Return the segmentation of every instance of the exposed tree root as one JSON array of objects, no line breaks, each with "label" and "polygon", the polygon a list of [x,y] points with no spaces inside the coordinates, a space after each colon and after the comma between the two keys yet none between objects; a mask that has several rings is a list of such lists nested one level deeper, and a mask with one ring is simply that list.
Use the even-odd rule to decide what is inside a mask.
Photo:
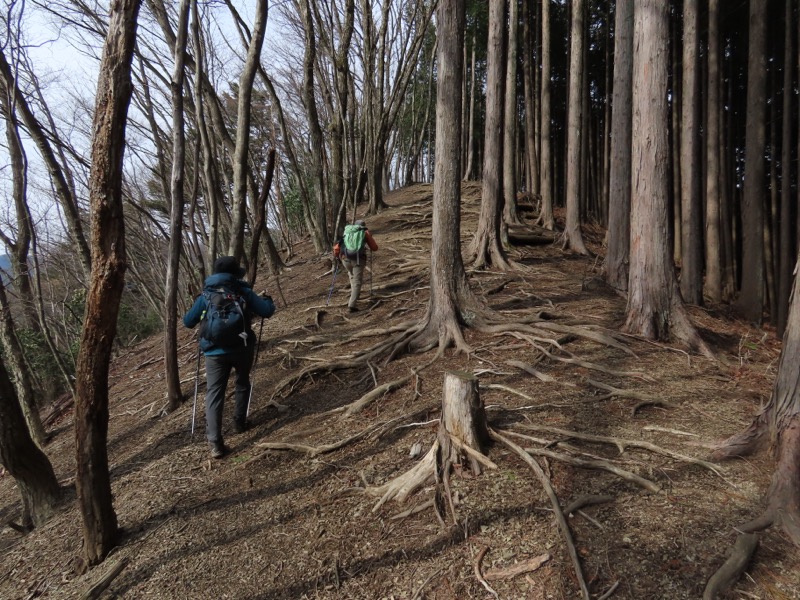
[{"label": "exposed tree root", "polygon": [[635,406],[632,412],[633,417],[639,409],[645,406],[653,405],[662,406],[673,408],[678,408],[677,405],[661,400],[651,395],[640,392],[622,389],[590,379],[586,382],[593,387],[607,391],[608,393],[600,398],[605,399],[615,397],[622,397],[640,400],[641,402]]},{"label": "exposed tree root", "polygon": [[506,568],[499,569],[495,569],[488,571],[484,574],[485,581],[496,581],[513,578],[519,575],[537,570],[543,565],[551,559],[551,555],[547,553],[521,562]]},{"label": "exposed tree root", "polygon": [[[531,455],[542,456],[556,460],[577,467],[604,470],[612,473],[625,480],[636,484],[652,493],[659,493],[661,490],[660,486],[649,480],[619,467],[607,461],[599,459],[588,460],[554,452],[549,450],[534,448],[525,448],[524,450]],[[507,430],[506,434],[512,436],[530,440],[527,436]]]},{"label": "exposed tree root", "polygon": [[714,600],[734,583],[736,582],[749,563],[757,547],[759,538],[757,534],[743,534],[738,535],[730,556],[726,561],[713,575],[708,582],[703,595],[703,600]]},{"label": "exposed tree root", "polygon": [[479,552],[473,563],[473,571],[477,579],[486,590],[489,593],[496,598],[499,598],[498,593],[491,587],[482,574],[481,564],[485,555],[489,549],[488,547],[484,547]]},{"label": "exposed tree root", "polygon": [[361,439],[369,435],[378,429],[382,428],[384,424],[379,424],[363,430],[354,435],[334,443],[317,446],[313,446],[284,442],[265,442],[257,444],[257,446],[263,448],[271,450],[291,450],[305,453],[312,457],[332,452]]},{"label": "exposed tree root", "polygon": [[549,479],[537,462],[523,449],[507,438],[490,428],[489,433],[491,438],[503,444],[516,453],[531,467],[539,479],[552,505],[555,517],[567,545],[568,552],[572,560],[576,575],[581,591],[584,600],[589,600],[590,596],[577,553],[567,521],[561,509],[559,501],[553,489]]},{"label": "exposed tree root", "polygon": [[403,501],[433,478],[436,467],[436,457],[439,447],[438,441],[436,441],[425,456],[411,469],[400,476],[380,486],[366,488],[366,493],[373,496],[380,496],[379,500],[374,506],[371,512],[376,512],[387,502],[391,500]]},{"label": "exposed tree root", "polygon": [[[545,383],[553,383],[558,381],[555,378],[539,371],[532,366],[521,361],[514,360],[510,360],[505,362],[507,364],[516,367],[528,373]],[[574,386],[574,384],[566,382],[562,385]]]},{"label": "exposed tree root", "polygon": [[621,454],[627,447],[642,449],[677,460],[702,467],[721,477],[724,475],[719,467],[709,462],[665,449],[648,442],[611,437],[600,436],[575,432],[549,426],[519,425],[519,428],[536,431],[542,431],[564,436],[568,438],[579,439],[591,442],[615,445]]},{"label": "exposed tree root", "polygon": [[390,392],[403,386],[422,371],[434,363],[436,359],[434,359],[412,370],[411,374],[386,383],[375,388],[357,400],[346,407],[342,416],[342,419],[348,418],[362,410],[377,399]]},{"label": "exposed tree root", "polygon": [[613,502],[615,501],[615,497],[608,495],[584,495],[570,503],[564,510],[565,515],[570,515],[585,507]]}]

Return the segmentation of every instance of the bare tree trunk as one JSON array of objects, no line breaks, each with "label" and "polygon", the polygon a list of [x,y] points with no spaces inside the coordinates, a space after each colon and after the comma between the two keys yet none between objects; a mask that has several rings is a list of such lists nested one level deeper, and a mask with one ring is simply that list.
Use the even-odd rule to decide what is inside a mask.
[{"label": "bare tree trunk", "polygon": [[84,235],[76,200],[68,183],[62,167],[57,160],[51,144],[41,124],[36,118],[19,88],[11,67],[4,53],[0,48],[0,75],[3,79],[9,95],[13,98],[12,103],[16,108],[35,143],[53,181],[54,187],[64,213],[71,239],[87,276],[90,269],[90,252]]},{"label": "bare tree trunk", "polygon": [[722,298],[722,280],[721,271],[722,255],[721,228],[720,157],[721,153],[720,134],[720,118],[721,106],[720,99],[719,6],[719,0],[709,0],[708,49],[707,57],[708,65],[708,81],[706,137],[705,159],[706,163],[706,242],[705,293],[713,303],[719,303]]},{"label": "bare tree trunk", "polygon": [[126,267],[124,218],[121,186],[127,112],[132,92],[131,69],[140,0],[118,0],[112,4],[108,31],[101,60],[93,125],[92,164],[90,176],[90,220],[92,239],[92,268],[76,374],[76,485],[83,522],[84,556],[88,564],[100,563],[118,539],[117,519],[113,507],[108,465],[107,438],[109,412],[108,401],[108,373]]},{"label": "bare tree trunk", "polygon": [[763,204],[765,176],[766,114],[766,87],[768,67],[766,61],[766,22],[767,0],[750,0],[750,26],[748,50],[748,68],[744,189],[742,213],[743,229],[742,252],[742,286],[739,292],[739,297],[734,306],[743,317],[752,322],[760,324],[762,320],[764,268],[764,213]]},{"label": "bare tree trunk", "polygon": [[541,164],[540,170],[541,178],[541,213],[538,221],[545,228],[550,230],[554,229],[553,202],[553,184],[551,180],[553,171],[551,144],[551,45],[550,18],[550,0],[543,0],[541,17],[542,61],[541,90]]},{"label": "bare tree trunk", "polygon": [[785,0],[785,26],[782,124],[781,190],[780,229],[780,253],[778,273],[777,308],[776,323],[777,333],[782,337],[787,324],[791,281],[791,260],[793,243],[791,223],[791,210],[792,188],[791,182],[792,146],[792,99],[794,92],[792,87],[794,67],[792,57],[794,31],[792,13],[792,0]]},{"label": "bare tree trunk", "polygon": [[684,30],[683,51],[682,117],[680,143],[681,197],[681,269],[680,288],[684,302],[698,305],[702,305],[702,229],[700,183],[700,103],[699,99],[698,28],[699,18],[697,0],[684,0],[683,13]]},{"label": "bare tree trunk", "polygon": [[247,274],[247,279],[253,287],[257,278],[258,250],[261,236],[264,232],[269,238],[270,234],[267,225],[267,203],[274,174],[275,164],[275,151],[272,147],[268,153],[264,180],[260,194],[255,206],[256,214],[249,255],[249,266]]},{"label": "bare tree trunk", "polygon": [[472,31],[470,81],[469,97],[468,124],[466,147],[466,165],[464,169],[463,177],[464,181],[472,179],[475,150],[474,148],[475,144],[474,137],[476,93],[476,35],[477,27],[473,25]]},{"label": "bare tree trunk", "polygon": [[177,409],[183,401],[179,372],[177,330],[178,323],[177,306],[179,268],[183,239],[185,148],[184,113],[184,100],[183,91],[185,76],[185,59],[188,35],[190,0],[181,0],[179,11],[176,45],[173,54],[175,64],[170,84],[172,101],[173,131],[173,158],[170,191],[171,200],[170,213],[170,233],[165,288],[165,313],[164,356],[167,399],[166,411],[171,412]]},{"label": "bare tree trunk", "polygon": [[404,346],[412,350],[426,351],[438,346],[440,352],[454,344],[459,351],[466,351],[468,347],[461,331],[462,315],[477,302],[469,288],[460,252],[460,183],[461,103],[462,49],[464,32],[465,9],[462,0],[440,0],[437,11],[438,65],[436,134],[437,148],[435,164],[431,259],[431,295],[425,318]]},{"label": "bare tree trunk", "polygon": [[46,439],[46,435],[35,400],[33,386],[28,368],[24,356],[22,347],[17,337],[2,277],[0,275],[0,339],[5,356],[5,361],[10,365],[9,369],[13,375],[17,398],[31,437],[39,447],[43,449]]},{"label": "bare tree trunk", "polygon": [[235,153],[233,159],[233,172],[234,176],[233,187],[232,210],[233,219],[231,237],[227,253],[240,261],[244,256],[244,232],[247,219],[247,185],[249,146],[250,142],[251,102],[255,76],[258,68],[266,30],[268,0],[257,0],[255,20],[245,63],[239,80]]},{"label": "bare tree trunk", "polygon": [[667,92],[669,50],[669,7],[660,0],[637,0],[635,4],[634,29],[632,163],[638,167],[632,190],[631,241],[631,265],[625,331],[651,339],[665,340],[672,336],[685,342],[691,347],[708,352],[689,319],[678,291],[676,277],[672,264],[668,230],[669,149]]},{"label": "bare tree trunk", "polygon": [[633,50],[633,0],[617,0],[615,22],[614,81],[613,87],[611,147],[609,220],[607,245],[608,249],[604,268],[607,281],[611,287],[625,293],[628,287],[630,239],[631,173],[631,153]]},{"label": "bare tree trunk", "polygon": [[504,223],[509,224],[520,224],[517,212],[516,193],[518,186],[517,158],[518,160],[517,143],[518,132],[517,85],[518,0],[504,0],[503,4],[509,6],[508,17],[508,30],[506,49],[506,57],[504,109],[503,143],[504,147],[502,164],[503,174],[502,182],[504,203],[503,208]]},{"label": "bare tree trunk", "polygon": [[796,368],[800,357],[800,279],[795,275],[789,312],[777,374],[770,400],[759,412],[747,429],[731,437],[719,446],[712,455],[717,460],[749,455],[763,446],[767,440],[777,447],[777,463],[766,499],[767,506],[763,516],[737,529],[741,531],[754,531],[765,528],[772,524],[781,525],[796,545],[800,545],[800,468],[800,400],[797,391],[800,384],[800,371]]},{"label": "bare tree trunk", "polygon": [[533,24],[534,18],[531,0],[523,0],[523,32],[525,60],[522,61],[524,93],[525,130],[525,154],[527,170],[526,189],[529,194],[533,195],[538,193],[539,187],[539,159],[537,149],[536,138],[535,71],[536,66],[533,35]]},{"label": "bare tree trunk", "polygon": [[506,171],[503,167],[508,161],[504,160],[504,153],[508,146],[504,144],[503,131],[507,124],[504,118],[504,93],[509,93],[504,72],[507,65],[503,52],[505,34],[505,2],[492,2],[489,7],[489,33],[487,45],[487,72],[484,141],[484,156],[482,178],[482,198],[480,215],[476,232],[469,249],[469,254],[473,259],[473,267],[480,268],[491,266],[502,271],[510,268],[501,241],[501,229],[503,194],[503,175]]},{"label": "bare tree trunk", "polygon": [[0,79],[0,113],[5,117],[7,148],[10,161],[12,184],[12,190],[17,228],[15,241],[0,231],[0,237],[12,253],[12,265],[15,282],[14,286],[22,303],[26,326],[35,331],[40,331],[33,293],[29,263],[29,254],[33,235],[32,231],[33,225],[27,201],[27,159],[19,132],[19,124],[12,109],[12,100],[4,83]]},{"label": "bare tree trunk", "polygon": [[23,507],[23,526],[39,527],[50,517],[61,498],[61,492],[52,466],[47,457],[31,438],[20,408],[15,390],[1,356],[0,359],[0,461],[16,481],[22,497]]},{"label": "bare tree trunk", "polygon": [[582,136],[587,133],[582,131],[582,87],[584,66],[583,61],[585,0],[574,0],[571,4],[572,13],[571,18],[568,115],[567,163],[566,186],[566,221],[562,249],[570,249],[580,254],[589,254],[582,239],[580,213],[580,190],[581,166],[580,162],[582,143]]}]

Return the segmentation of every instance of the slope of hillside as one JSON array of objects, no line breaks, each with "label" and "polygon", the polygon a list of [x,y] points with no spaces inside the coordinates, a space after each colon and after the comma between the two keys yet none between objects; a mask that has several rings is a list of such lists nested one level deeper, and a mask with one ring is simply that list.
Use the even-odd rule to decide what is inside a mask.
[{"label": "slope of hillside", "polygon": [[[121,559],[129,561],[104,597],[271,599],[490,598],[475,569],[479,568],[501,599],[577,598],[580,594],[573,564],[541,482],[528,465],[501,443],[489,445],[486,455],[497,465],[477,477],[457,469],[449,483],[454,501],[438,518],[432,506],[433,481],[401,503],[367,493],[414,468],[436,439],[444,371],[454,369],[478,374],[490,426],[534,451],[563,508],[590,495],[606,497],[566,516],[585,579],[595,599],[613,588],[613,599],[697,599],[735,538],[734,527],[758,514],[774,462],[767,453],[713,468],[700,462],[713,442],[741,429],[770,392],[781,344],[714,309],[691,308],[692,319],[723,360],[718,364],[675,348],[617,334],[626,302],[597,283],[601,259],[564,255],[556,245],[521,246],[515,252],[518,271],[469,273],[472,286],[511,327],[493,333],[465,330],[471,354],[449,352],[429,366],[433,353],[402,356],[387,364],[382,356],[342,369],[354,354],[389,338],[392,327],[423,317],[427,302],[431,214],[431,186],[417,185],[389,194],[390,209],[367,222],[380,246],[362,292],[362,311],[347,313],[347,277],[340,272],[329,306],[330,262],[300,243],[280,281],[288,307],[278,300],[278,313],[264,324],[249,431],[236,436],[231,429],[232,399],[226,400],[226,441],[233,451],[224,460],[212,461],[205,443],[201,384],[195,436],[190,435],[197,344],[192,332],[181,331],[182,380],[190,399],[174,414],[158,416],[164,398],[161,339],[151,337],[113,362],[109,448],[115,504],[124,539],[104,564],[83,575],[75,573],[81,546],[80,522],[73,497],[46,526],[24,537],[7,526],[0,531],[0,598],[77,598]],[[754,562],[728,598],[795,598],[800,596],[800,553],[778,530],[765,532]],[[74,445],[71,415],[64,416],[46,450],[64,486],[73,485]],[[463,242],[474,232],[480,186],[468,183],[464,190]],[[18,519],[19,497],[12,478],[0,477],[0,510],[7,519]],[[347,418],[344,409],[378,386],[409,376]],[[502,570],[540,558],[541,567],[515,576]],[[587,228],[587,240],[600,253],[602,232]],[[273,280],[256,284],[278,299]]]}]

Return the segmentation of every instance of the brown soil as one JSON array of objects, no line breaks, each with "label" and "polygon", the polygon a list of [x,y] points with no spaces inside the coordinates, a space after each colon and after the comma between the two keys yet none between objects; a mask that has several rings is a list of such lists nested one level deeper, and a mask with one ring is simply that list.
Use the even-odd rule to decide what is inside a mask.
[{"label": "brown soil", "polygon": [[[646,442],[690,456],[706,458],[709,445],[743,428],[770,392],[781,347],[773,332],[764,333],[731,318],[723,307],[691,308],[693,320],[724,361],[721,365],[674,347],[618,336],[635,355],[583,338],[568,339],[561,353],[617,371],[637,371],[645,377],[614,375],[548,359],[536,366],[555,381],[544,382],[506,363],[511,359],[533,364],[537,355],[526,340],[466,332],[471,355],[447,354],[419,376],[348,420],[328,411],[355,401],[375,386],[398,378],[433,357],[431,353],[303,379],[278,401],[289,409],[281,413],[268,403],[277,383],[317,359],[334,359],[382,340],[386,334],[347,341],[349,334],[421,317],[426,307],[431,188],[418,184],[389,195],[390,210],[367,221],[381,248],[374,256],[373,295],[366,275],[360,313],[346,313],[348,284],[341,273],[327,308],[330,262],[301,243],[280,281],[288,302],[265,324],[255,377],[251,430],[236,436],[230,426],[231,398],[226,403],[226,441],[233,450],[224,460],[211,460],[203,435],[202,384],[196,435],[189,437],[196,356],[194,332],[181,331],[181,374],[189,401],[174,414],[158,417],[164,398],[162,339],[149,339],[119,355],[111,372],[109,449],[115,506],[124,538],[105,563],[80,576],[75,571],[81,551],[81,527],[74,496],[46,526],[25,536],[6,526],[0,532],[0,598],[77,598],[122,557],[130,561],[104,597],[270,599],[453,599],[490,597],[475,575],[473,563],[485,547],[482,571],[508,567],[547,553],[551,557],[539,570],[490,583],[502,599],[579,598],[576,576],[543,488],[529,467],[504,447],[494,444],[486,452],[499,468],[474,478],[458,472],[452,476],[457,526],[448,513],[443,527],[430,508],[398,520],[392,517],[433,497],[432,483],[401,505],[391,502],[373,512],[377,498],[363,494],[364,485],[378,485],[406,472],[417,462],[408,452],[419,441],[425,453],[435,439],[444,370],[478,371],[482,384],[501,384],[526,393],[531,399],[493,388],[481,391],[493,429],[522,431],[521,425],[540,425]],[[567,439],[551,433],[528,432],[552,442],[551,451],[587,458],[603,457],[660,485],[657,495],[605,471],[572,467],[553,459],[540,460],[563,506],[586,494],[613,495],[613,500],[567,517],[589,587],[595,599],[618,582],[612,599],[697,599],[736,538],[734,527],[758,515],[774,464],[770,453],[722,465],[722,475],[650,451]],[[563,254],[556,245],[519,248],[515,258],[525,269],[511,273],[471,273],[472,286],[487,294],[488,304],[511,320],[545,310],[556,323],[591,326],[614,334],[622,321],[626,301],[596,283],[601,259]],[[800,598],[800,553],[778,529],[765,532],[749,569],[726,598]],[[62,484],[73,490],[74,461],[72,416],[69,412],[54,426],[54,437],[46,449]],[[300,452],[267,450],[260,443],[283,441],[319,446],[395,419],[389,426],[333,452],[311,458]],[[638,399],[612,397],[586,383],[590,379],[663,399],[669,406],[645,406],[633,414]],[[0,477],[0,518],[18,521],[21,503],[12,478]],[[474,230],[479,186],[465,185],[463,240]],[[601,254],[602,230],[586,227],[587,243]],[[418,258],[419,271],[390,275],[398,264]]]}]

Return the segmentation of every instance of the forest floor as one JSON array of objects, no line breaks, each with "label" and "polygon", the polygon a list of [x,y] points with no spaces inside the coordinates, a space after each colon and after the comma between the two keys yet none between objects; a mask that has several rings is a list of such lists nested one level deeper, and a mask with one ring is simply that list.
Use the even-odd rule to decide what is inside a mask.
[{"label": "forest floor", "polygon": [[[70,499],[46,526],[24,536],[5,524],[0,532],[0,598],[78,598],[120,560],[128,562],[103,597],[213,599],[459,599],[492,597],[476,574],[476,566],[500,599],[571,599],[581,597],[575,571],[543,486],[531,468],[505,446],[495,442],[485,450],[497,467],[476,476],[458,469],[449,482],[455,505],[439,520],[430,505],[432,482],[402,503],[390,501],[375,509],[379,497],[364,492],[407,472],[435,441],[445,370],[476,372],[491,428],[511,434],[519,445],[554,453],[538,459],[563,507],[587,495],[607,495],[603,503],[585,507],[566,517],[592,598],[657,599],[701,598],[707,580],[725,560],[739,525],[759,515],[775,462],[770,452],[720,465],[718,472],[682,457],[705,459],[712,444],[744,428],[771,391],[781,348],[773,330],[761,331],[731,317],[724,307],[690,308],[692,319],[721,361],[715,362],[682,349],[618,334],[626,301],[598,284],[603,232],[590,226],[583,231],[595,258],[564,254],[557,244],[516,247],[513,257],[521,268],[512,272],[470,272],[471,286],[511,323],[538,314],[562,347],[547,356],[531,344],[547,341],[465,330],[471,354],[446,354],[348,419],[341,410],[377,386],[410,374],[433,358],[434,353],[403,356],[387,364],[378,358],[357,368],[326,372],[325,365],[389,337],[386,328],[426,314],[432,203],[432,186],[416,185],[389,194],[390,208],[367,222],[380,248],[364,281],[360,312],[347,313],[348,279],[340,272],[329,306],[330,262],[306,242],[298,244],[280,281],[288,307],[263,274],[255,289],[269,289],[279,309],[265,324],[255,375],[250,430],[238,435],[231,430],[232,397],[225,402],[225,433],[231,454],[212,461],[204,436],[202,368],[196,434],[190,435],[197,348],[194,331],[180,330],[181,378],[189,400],[169,416],[158,416],[164,401],[162,340],[155,336],[121,352],[112,365],[108,443],[115,509],[124,536],[104,564],[78,575],[82,541],[80,519],[74,496],[74,434],[71,410],[56,425],[46,450]],[[800,553],[779,529],[764,532],[751,565],[725,598],[775,599],[800,598]],[[18,521],[21,505],[12,477],[0,477],[0,519]],[[462,240],[468,242],[476,224],[480,185],[464,184]],[[602,460],[641,478],[639,482],[596,467]],[[515,576],[503,570],[538,559],[542,565]],[[589,468],[568,464],[562,457],[589,459]],[[284,451],[263,446],[277,441],[295,445]],[[577,437],[559,430],[602,436],[606,441]],[[321,368],[295,380],[301,370],[316,363]],[[644,478],[659,491],[644,489]]]}]

